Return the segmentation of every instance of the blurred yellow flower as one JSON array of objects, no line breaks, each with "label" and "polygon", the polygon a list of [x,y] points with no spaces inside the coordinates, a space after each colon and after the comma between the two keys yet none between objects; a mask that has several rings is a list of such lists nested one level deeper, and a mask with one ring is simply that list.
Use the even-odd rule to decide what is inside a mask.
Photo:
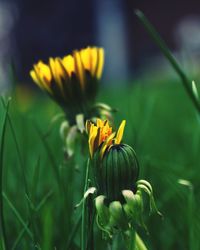
[{"label": "blurred yellow flower", "polygon": [[94,152],[98,149],[100,149],[100,155],[102,158],[104,154],[107,149],[109,150],[113,145],[120,144],[122,139],[125,125],[126,121],[124,119],[121,123],[117,132],[113,132],[112,129],[107,120],[105,120],[97,119],[96,124],[92,123],[91,121],[87,121],[86,124],[86,130],[88,133],[89,137],[88,141],[89,145],[89,149],[91,157],[93,157]]},{"label": "blurred yellow flower", "polygon": [[65,109],[68,109],[69,112],[84,112],[87,106],[92,102],[93,102],[97,92],[98,86],[97,82],[101,78],[104,62],[104,49],[96,47],[88,47],[79,51],[73,51],[72,55],[68,55],[63,58],[55,57],[57,58],[49,58],[48,64],[46,64],[41,61],[34,65],[32,71],[31,69],[30,74],[35,83],[43,90],[47,92],[51,97]]}]

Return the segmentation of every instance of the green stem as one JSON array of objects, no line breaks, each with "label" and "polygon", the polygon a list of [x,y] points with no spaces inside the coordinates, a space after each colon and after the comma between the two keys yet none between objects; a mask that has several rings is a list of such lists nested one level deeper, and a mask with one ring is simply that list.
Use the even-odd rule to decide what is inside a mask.
[{"label": "green stem", "polygon": [[88,221],[89,225],[88,229],[89,235],[88,234],[87,250],[95,249],[94,248],[94,234],[93,229],[95,217],[95,211],[92,197],[89,197],[88,204],[88,213],[89,211]]},{"label": "green stem", "polygon": [[33,237],[32,233],[27,226],[26,222],[24,221],[19,213],[10,200],[4,192],[2,193],[3,197],[7,203],[9,207],[10,207],[12,211],[15,215],[18,220],[22,225],[31,239],[33,239]]},{"label": "green stem", "polygon": [[144,243],[143,241],[138,234],[134,229],[130,229],[129,231],[125,232],[123,232],[123,235],[125,242],[127,250],[147,250],[147,248]]},{"label": "green stem", "polygon": [[72,244],[72,242],[80,225],[82,217],[82,214],[80,214],[80,215],[72,230],[72,231],[68,239],[68,241],[66,245],[66,248],[64,249],[70,249]]},{"label": "green stem", "polygon": [[136,234],[136,239],[135,237],[137,249],[140,250],[147,250],[147,248],[144,243],[143,241],[137,233]]},{"label": "green stem", "polygon": [[[81,250],[86,250],[86,245],[87,239],[86,241],[87,235],[87,231],[88,225],[86,225],[87,221],[86,216],[86,201],[84,198],[82,208],[82,216],[81,233]],[[88,159],[87,164],[86,170],[85,183],[84,188],[84,192],[83,196],[84,195],[88,188],[89,169],[90,163],[90,159]]]},{"label": "green stem", "polygon": [[138,250],[136,240],[136,231],[132,229],[131,231],[130,229],[130,236],[128,249],[131,250]]},{"label": "green stem", "polygon": [[164,41],[160,36],[154,27],[149,21],[146,17],[140,10],[136,10],[135,13],[136,15],[144,26],[147,31],[151,37],[160,49],[171,65],[179,76],[182,82],[185,89],[192,101],[195,107],[200,114],[200,104],[198,98],[194,92],[193,91],[192,86],[192,82],[191,82],[183,71],[178,63],[172,54]]}]

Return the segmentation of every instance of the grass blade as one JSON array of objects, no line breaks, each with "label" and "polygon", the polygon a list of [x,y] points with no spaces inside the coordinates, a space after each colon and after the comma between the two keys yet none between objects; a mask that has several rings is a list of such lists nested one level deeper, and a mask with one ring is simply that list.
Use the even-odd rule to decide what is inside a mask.
[{"label": "grass blade", "polygon": [[35,124],[35,128],[39,136],[40,140],[41,140],[46,151],[50,160],[52,168],[53,171],[57,182],[58,188],[61,192],[62,193],[66,192],[64,190],[64,186],[63,188],[62,183],[59,172],[56,162],[52,154],[49,146],[47,142],[42,134],[42,133],[37,125],[38,124]]},{"label": "grass blade", "polygon": [[144,13],[139,10],[136,10],[135,13],[153,40],[155,42],[169,62],[179,76],[182,82],[185,89],[192,101],[195,107],[200,114],[200,104],[198,98],[194,92],[193,93],[192,85],[192,81],[190,81],[184,72],[181,68],[177,61],[172,54],[164,41],[160,36],[154,27],[147,18],[144,14]]},{"label": "grass blade", "polygon": [[36,208],[36,212],[38,212],[45,204],[49,198],[53,193],[53,190],[50,190],[43,198],[40,202]]},{"label": "grass blade", "polygon": [[[2,237],[2,249],[8,249],[7,242],[5,224],[5,222],[3,210],[3,203],[4,205],[3,198],[3,163],[5,138],[6,127],[7,123],[8,114],[10,99],[9,99],[5,107],[5,111],[2,124],[2,130],[0,142],[0,221],[2,234],[1,239]],[[1,99],[2,101],[3,104],[3,99]]]},{"label": "grass blade", "polygon": [[36,199],[36,195],[37,191],[38,183],[40,172],[40,157],[38,157],[34,170],[32,181],[30,193],[31,199],[33,203],[33,205]]},{"label": "grass blade", "polygon": [[[81,232],[81,250],[85,250],[86,248],[87,231],[86,228],[88,228],[86,224],[87,223],[86,214],[87,214],[86,207],[86,199],[83,200],[82,209],[82,215]],[[89,182],[88,184],[89,172],[90,160],[89,158],[87,162],[86,172],[85,181],[84,192],[83,196],[84,195],[88,188],[88,186]]]},{"label": "grass blade", "polygon": [[[27,201],[30,201],[30,194],[28,184],[26,180],[25,168],[25,164],[20,151],[20,147],[18,142],[16,134],[11,117],[10,118],[9,112],[7,115],[8,119],[9,127],[10,125],[11,132],[14,142],[17,154],[19,161],[22,174],[23,183],[25,191],[25,197],[27,197]],[[29,235],[29,236],[33,235],[35,237],[33,238],[32,236],[31,239],[34,240],[35,238],[36,232],[35,234],[34,230],[34,226],[33,228],[34,222],[33,210],[31,209],[30,202],[28,202],[28,208],[29,216],[31,220],[33,229],[33,234]],[[5,103],[2,99],[2,103],[5,109]]]},{"label": "grass blade", "polygon": [[[38,211],[44,206],[46,202],[53,193],[53,192],[51,189],[43,198],[38,205],[35,210],[36,212],[40,212]],[[26,231],[25,227],[23,227],[23,228],[19,234],[13,245],[12,250],[15,250],[21,240],[23,236]],[[26,227],[29,227],[30,225],[30,221],[29,221],[25,223]]]},{"label": "grass blade", "polygon": [[19,213],[12,203],[4,192],[3,193],[3,197],[7,203],[9,207],[10,207],[13,212],[18,220],[22,225],[25,229],[27,233],[33,241],[33,236],[31,231],[29,229]]},{"label": "grass blade", "polygon": [[65,250],[66,249],[70,249],[72,244],[73,239],[76,234],[77,231],[81,223],[82,215],[81,213],[78,218],[71,231],[71,233],[69,237],[67,242]]},{"label": "grass blade", "polygon": [[[10,116],[8,112],[7,117],[8,115],[8,121],[11,131],[15,145],[17,153],[19,160],[22,173],[23,179],[26,195],[29,196],[28,184],[27,183],[25,175],[25,165],[21,155],[20,150],[19,144],[17,138],[13,124]],[[3,100],[2,102],[5,108],[5,103]]]}]

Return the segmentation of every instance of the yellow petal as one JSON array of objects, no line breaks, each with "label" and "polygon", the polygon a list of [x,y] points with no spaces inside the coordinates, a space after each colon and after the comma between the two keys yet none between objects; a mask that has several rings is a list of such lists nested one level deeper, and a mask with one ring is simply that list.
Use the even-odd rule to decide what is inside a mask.
[{"label": "yellow petal", "polygon": [[55,61],[55,68],[56,74],[59,84],[61,84],[61,79],[66,79],[66,74],[64,70],[64,66],[63,68],[61,60],[60,58],[56,58]]},{"label": "yellow petal", "polygon": [[90,128],[92,124],[90,120],[87,120],[86,123],[85,127],[86,129],[86,133],[89,134],[90,130]]},{"label": "yellow petal", "polygon": [[90,128],[89,137],[88,144],[89,142],[89,149],[91,157],[93,156],[94,150],[94,142],[97,135],[97,128],[93,123]]},{"label": "yellow petal", "polygon": [[87,49],[82,49],[80,52],[81,58],[84,68],[90,71],[91,71],[92,64],[91,49],[90,47],[85,48]]},{"label": "yellow petal", "polygon": [[50,82],[52,78],[51,73],[49,66],[40,61],[37,65],[38,70],[41,78],[45,79],[46,81]]},{"label": "yellow petal", "polygon": [[102,142],[101,139],[101,129],[99,126],[97,129],[97,133],[94,140],[94,145],[93,146],[94,150],[96,150]]},{"label": "yellow petal", "polygon": [[111,145],[112,141],[115,136],[116,133],[114,131],[106,140],[103,144],[100,151],[100,157],[103,158],[103,156],[107,148]]},{"label": "yellow petal", "polygon": [[97,68],[97,58],[98,50],[95,46],[95,48],[92,48],[91,51],[92,63],[91,72],[94,77],[95,73],[95,72]]},{"label": "yellow petal", "polygon": [[37,76],[36,72],[33,70],[31,70],[30,73],[30,75],[35,83],[40,87],[43,88],[43,87],[40,81]]},{"label": "yellow petal", "polygon": [[98,118],[97,117],[96,124],[97,122],[97,127],[103,127],[104,125],[104,123],[105,121]]},{"label": "yellow petal", "polygon": [[123,120],[120,125],[118,130],[117,133],[115,140],[115,144],[120,144],[121,141],[123,136],[124,130],[124,129],[126,122],[127,121]]},{"label": "yellow petal", "polygon": [[52,93],[52,91],[50,85],[51,85],[51,81],[52,77],[50,69],[48,66],[49,65],[44,64],[43,62],[39,61],[39,63],[34,65],[34,70],[38,79],[39,83],[40,81],[40,86],[45,90],[49,92],[51,95]]},{"label": "yellow petal", "polygon": [[74,58],[70,55],[67,56],[62,59],[62,62],[66,70],[70,77],[72,73],[75,72]]},{"label": "yellow petal", "polygon": [[53,58],[49,58],[49,63],[51,71],[55,80],[56,76],[56,74],[55,67],[56,69],[55,64],[55,59]]},{"label": "yellow petal", "polygon": [[74,55],[75,69],[76,74],[77,74],[80,81],[81,88],[84,89],[84,71],[81,59],[80,54],[78,51],[74,51]]},{"label": "yellow petal", "polygon": [[104,50],[105,49],[101,48],[99,49],[98,50],[98,61],[97,65],[96,74],[97,79],[100,79],[102,74],[104,63]]},{"label": "yellow petal", "polygon": [[62,79],[65,79],[63,80],[67,81],[67,76],[65,70],[63,65],[62,67],[62,62],[60,58],[58,57],[54,59],[52,58],[49,59],[49,63],[54,79],[55,79],[55,83],[57,84],[62,95],[64,96],[64,92],[62,83]]}]

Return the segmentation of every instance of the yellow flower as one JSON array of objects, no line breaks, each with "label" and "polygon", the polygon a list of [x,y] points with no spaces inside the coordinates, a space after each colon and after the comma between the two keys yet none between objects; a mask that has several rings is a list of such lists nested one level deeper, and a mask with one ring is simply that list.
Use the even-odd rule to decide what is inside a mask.
[{"label": "yellow flower", "polygon": [[47,92],[51,97],[63,107],[71,112],[73,108],[77,112],[84,112],[85,108],[89,104],[87,103],[93,102],[96,95],[98,86],[97,81],[101,78],[104,62],[104,49],[96,47],[88,47],[79,51],[73,51],[72,55],[68,55],[63,58],[55,57],[57,58],[50,58],[48,64],[46,64],[41,61],[34,65],[32,71],[31,69],[30,74],[35,83],[43,90]]},{"label": "yellow flower", "polygon": [[96,124],[92,123],[91,121],[87,121],[86,124],[86,129],[89,135],[88,144],[89,142],[89,149],[91,157],[93,157],[94,152],[100,147],[100,153],[101,159],[107,149],[109,150],[113,145],[120,144],[122,139],[125,125],[126,121],[124,119],[121,123],[117,132],[113,132],[112,129],[107,120],[105,120],[97,119]]}]

